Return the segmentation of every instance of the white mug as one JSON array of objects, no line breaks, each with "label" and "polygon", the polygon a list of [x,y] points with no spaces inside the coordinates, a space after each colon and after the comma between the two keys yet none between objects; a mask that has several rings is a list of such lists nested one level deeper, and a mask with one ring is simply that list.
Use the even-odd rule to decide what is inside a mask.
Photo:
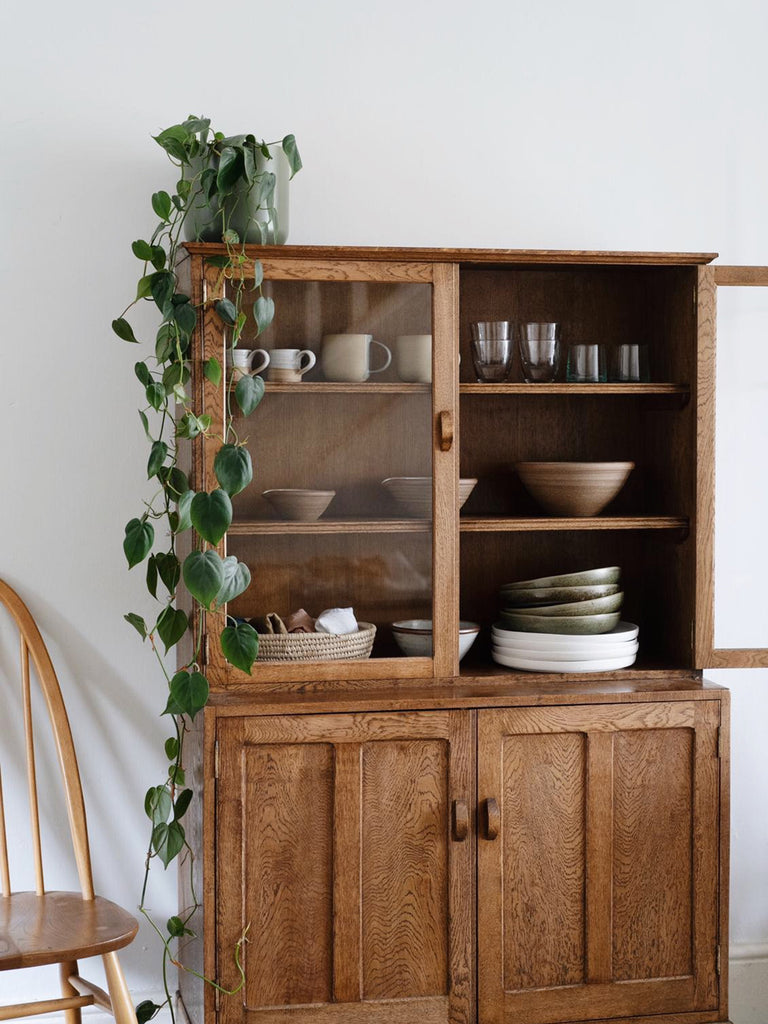
[{"label": "white mug", "polygon": [[[270,362],[270,355],[266,350],[260,349],[251,350],[236,348],[227,352],[227,360],[234,369],[234,376],[239,378],[247,374],[255,375],[263,371]],[[253,366],[257,356],[262,357],[258,366]]]},{"label": "white mug", "polygon": [[271,351],[268,380],[272,382],[282,383],[291,382],[300,382],[304,373],[311,369],[315,366],[316,360],[315,354],[311,351],[288,348],[276,348]]},{"label": "white mug", "polygon": [[[390,364],[392,356],[386,345],[377,341],[369,334],[329,334],[322,337],[321,363],[324,376],[328,381],[351,382],[359,382],[366,381],[371,373],[383,372]],[[386,357],[383,365],[375,369],[370,367],[370,350],[372,345],[378,345],[384,350]]]},{"label": "white mug", "polygon": [[413,335],[397,336],[395,340],[395,363],[398,376],[401,381],[419,383],[432,383],[432,334]]}]

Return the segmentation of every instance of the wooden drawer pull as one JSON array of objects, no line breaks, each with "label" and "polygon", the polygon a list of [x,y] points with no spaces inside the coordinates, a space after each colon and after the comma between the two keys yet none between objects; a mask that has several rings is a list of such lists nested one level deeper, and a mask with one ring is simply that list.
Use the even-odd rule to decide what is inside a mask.
[{"label": "wooden drawer pull", "polygon": [[487,840],[494,840],[498,837],[500,830],[500,812],[498,803],[495,798],[490,797],[485,802],[485,835]]},{"label": "wooden drawer pull", "polygon": [[465,840],[468,834],[469,828],[469,813],[467,803],[462,800],[454,800],[452,807],[452,832],[453,840],[457,842],[461,842]]},{"label": "wooden drawer pull", "polygon": [[454,439],[454,433],[452,413],[447,410],[443,410],[438,415],[439,443],[439,447],[442,452],[447,452],[451,450]]}]

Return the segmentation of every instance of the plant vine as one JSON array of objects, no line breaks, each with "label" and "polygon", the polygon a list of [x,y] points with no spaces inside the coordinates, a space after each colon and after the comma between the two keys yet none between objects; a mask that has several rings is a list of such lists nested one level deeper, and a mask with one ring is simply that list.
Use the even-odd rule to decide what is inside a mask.
[{"label": "plant vine", "polygon": [[[145,397],[139,416],[149,447],[147,478],[158,485],[140,513],[126,524],[123,546],[129,569],[146,562],[146,587],[161,607],[153,622],[132,611],[124,617],[153,650],[168,690],[163,715],[169,716],[173,730],[163,746],[169,769],[164,780],[147,791],[143,807],[150,823],[139,909],[161,940],[164,1002],[144,1001],[136,1009],[139,1024],[143,1024],[167,1005],[176,1024],[168,967],[181,967],[177,944],[193,934],[190,924],[199,904],[193,878],[193,856],[182,822],[195,795],[184,777],[184,742],[190,723],[207,703],[210,687],[199,656],[205,612],[222,606],[244,592],[251,581],[249,567],[234,556],[222,558],[216,549],[232,522],[232,498],[250,484],[254,472],[247,447],[235,434],[229,386],[224,434],[212,466],[218,486],[209,492],[193,490],[179,462],[183,446],[195,438],[213,437],[211,416],[196,407],[187,387],[190,380],[190,345],[202,311],[182,289],[178,270],[186,255],[182,248],[187,223],[203,214],[211,224],[207,229],[224,243],[225,253],[207,259],[236,280],[230,296],[213,300],[213,310],[225,327],[228,347],[235,348],[249,320],[243,308],[247,292],[256,293],[252,313],[257,337],[273,321],[275,303],[262,292],[263,272],[259,260],[247,286],[240,271],[246,261],[246,233],[234,230],[233,217],[242,223],[244,209],[249,210],[247,232],[266,242],[276,221],[274,199],[276,176],[267,166],[276,143],[265,143],[250,135],[227,137],[211,131],[208,118],[191,117],[154,137],[180,173],[175,192],[157,191],[150,202],[159,221],[150,238],[133,241],[132,252],[144,265],[133,301],[111,324],[116,336],[129,343],[139,343],[126,316],[137,303],[150,301],[161,314],[152,355],[135,363],[134,372]],[[146,903],[151,868],[158,859],[166,869],[177,857],[189,867],[189,904],[162,924],[153,917]],[[220,636],[221,649],[230,663],[249,673],[258,653],[258,635],[249,624],[226,625]],[[243,375],[233,390],[235,404],[246,418],[259,405],[265,389],[261,378]],[[190,633],[193,641],[188,662],[171,674],[165,658]],[[288,134],[279,144],[294,175],[302,166],[294,137]],[[203,363],[202,372],[217,387],[228,372],[214,356]],[[233,990],[225,990],[214,980],[195,975],[222,991],[237,991],[244,983],[240,955],[243,936],[233,952],[241,983]],[[191,614],[178,606],[177,595],[182,581],[193,602]],[[190,552],[181,560],[176,542],[190,530]]]}]

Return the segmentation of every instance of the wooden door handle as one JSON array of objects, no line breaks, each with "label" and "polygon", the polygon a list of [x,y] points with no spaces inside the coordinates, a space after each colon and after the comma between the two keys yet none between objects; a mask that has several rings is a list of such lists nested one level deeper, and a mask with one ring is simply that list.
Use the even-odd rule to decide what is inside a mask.
[{"label": "wooden door handle", "polygon": [[499,805],[495,798],[491,797],[485,800],[485,837],[489,840],[495,840],[499,835],[501,823]]},{"label": "wooden door handle", "polygon": [[447,452],[451,449],[454,439],[454,430],[452,413],[448,410],[443,410],[438,415],[439,448],[443,452]]},{"label": "wooden door handle", "polygon": [[468,834],[469,828],[469,817],[468,804],[463,800],[454,800],[452,806],[452,832],[453,840],[457,842],[461,842],[465,840]]}]

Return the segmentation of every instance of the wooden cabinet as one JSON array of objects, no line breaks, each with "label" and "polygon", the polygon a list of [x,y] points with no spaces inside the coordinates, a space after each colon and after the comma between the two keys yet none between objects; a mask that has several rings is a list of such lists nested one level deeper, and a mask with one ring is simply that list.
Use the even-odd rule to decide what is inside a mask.
[{"label": "wooden cabinet", "polygon": [[[714,354],[716,273],[711,254],[258,248],[235,272],[205,262],[221,248],[190,244],[190,294],[202,312],[190,359],[191,384],[212,419],[211,435],[193,442],[194,487],[215,488],[213,463],[225,432],[230,382],[215,385],[201,372],[205,359],[226,363],[228,338],[212,306],[251,278],[258,257],[277,318],[258,338],[244,331],[243,347],[320,349],[323,334],[361,331],[394,348],[399,336],[433,335],[432,382],[401,381],[394,365],[366,381],[324,380],[321,361],[299,382],[267,383],[265,399],[249,420],[235,420],[233,439],[249,445],[255,482],[234,500],[234,523],[218,549],[248,563],[253,581],[249,591],[205,617],[211,701],[190,739],[200,809],[189,830],[203,906],[183,962],[233,988],[238,977],[232,953],[245,932],[243,989],[221,997],[182,973],[182,1001],[194,1024],[414,1021],[489,1024],[630,1021],[634,1024],[721,1024],[727,1020],[727,692],[702,681],[707,665],[768,664],[765,650],[716,651],[713,626]],[[629,670],[578,675],[508,671],[492,662],[489,633],[504,582],[613,564],[623,568],[624,617],[640,626],[640,654]],[[561,321],[566,339],[648,344],[652,380],[625,384],[526,384],[516,359],[508,382],[480,385],[472,372],[469,322],[480,320]],[[228,616],[245,618],[349,605],[377,630],[369,660],[256,663],[249,677],[226,662],[216,639]],[[637,465],[628,484],[602,515],[581,518],[544,515],[520,485],[513,463],[539,459],[630,459]],[[276,518],[262,492],[286,487],[331,488],[336,494],[321,520],[298,523]],[[382,482],[395,475],[431,478],[432,512],[409,513],[395,503]],[[406,656],[395,643],[391,623],[404,617],[434,620],[434,649],[420,657]],[[478,621],[482,631],[470,653],[459,662],[458,620]],[[459,507],[459,477],[479,480],[465,506]]]},{"label": "wooden cabinet", "polygon": [[[220,769],[217,792],[217,828],[228,852],[219,869],[216,945],[223,959],[247,929],[243,958],[245,985],[241,994],[221,1002],[221,1020],[227,1024],[261,1020],[408,1022],[469,1022],[473,1012],[473,848],[467,815],[474,796],[473,732],[470,711],[440,711],[403,714],[323,715],[228,719],[218,731]],[[222,976],[224,984],[233,988],[238,976],[233,965]]]},{"label": "wooden cabinet", "polygon": [[718,1011],[719,765],[718,759],[719,709],[716,702],[683,702],[625,707],[565,707],[479,712],[479,803],[482,818],[478,848],[479,1017],[486,1024],[524,1020],[532,1024],[689,1011]]}]

